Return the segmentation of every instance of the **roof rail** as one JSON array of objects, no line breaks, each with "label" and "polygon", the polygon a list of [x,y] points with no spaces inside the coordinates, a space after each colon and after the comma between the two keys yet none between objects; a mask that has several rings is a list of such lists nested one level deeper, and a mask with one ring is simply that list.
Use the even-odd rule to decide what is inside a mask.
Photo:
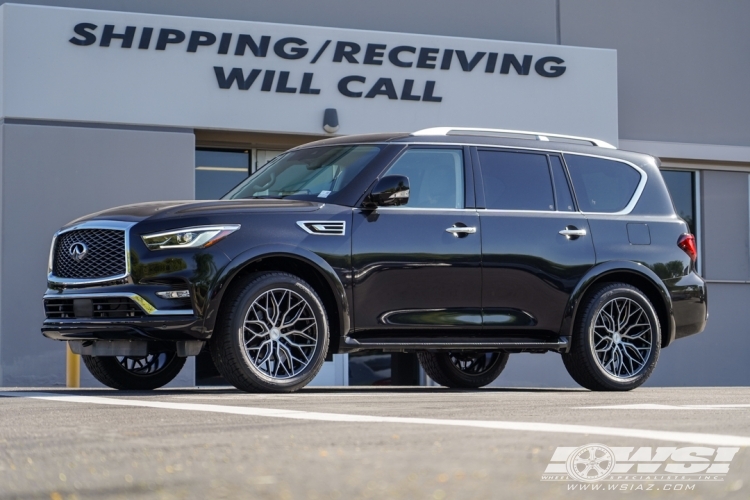
[{"label": "roof rail", "polygon": [[451,132],[467,132],[466,136],[472,133],[479,133],[475,135],[524,135],[531,136],[540,141],[548,141],[556,139],[561,139],[571,141],[577,141],[586,142],[592,145],[603,148],[616,149],[612,144],[598,139],[583,137],[566,135],[545,133],[516,130],[481,128],[459,127],[436,127],[419,130],[411,133],[412,136],[418,136],[451,135]]}]

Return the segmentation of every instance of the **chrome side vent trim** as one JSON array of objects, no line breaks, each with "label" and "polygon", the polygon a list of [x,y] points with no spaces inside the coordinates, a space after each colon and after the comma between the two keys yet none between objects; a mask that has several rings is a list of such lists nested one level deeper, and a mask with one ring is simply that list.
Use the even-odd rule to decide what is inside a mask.
[{"label": "chrome side vent trim", "polygon": [[341,236],[345,235],[346,221],[298,221],[297,225],[309,234],[320,235]]}]

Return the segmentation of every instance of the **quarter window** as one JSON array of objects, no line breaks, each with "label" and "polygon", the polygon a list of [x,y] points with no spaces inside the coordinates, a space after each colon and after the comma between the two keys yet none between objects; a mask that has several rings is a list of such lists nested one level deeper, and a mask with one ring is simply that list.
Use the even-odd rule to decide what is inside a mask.
[{"label": "quarter window", "polygon": [[478,152],[483,180],[486,208],[491,209],[516,210],[529,210],[550,211],[555,210],[552,183],[547,155],[497,151],[482,151]]},{"label": "quarter window", "polygon": [[565,158],[580,208],[584,212],[614,213],[625,209],[632,198],[641,179],[641,174],[630,166],[622,162],[600,158],[570,154],[566,154]]},{"label": "quarter window", "polygon": [[462,150],[446,149],[410,149],[404,153],[384,175],[403,175],[409,178],[410,196],[406,207],[413,208],[464,208],[464,185],[463,154]]}]

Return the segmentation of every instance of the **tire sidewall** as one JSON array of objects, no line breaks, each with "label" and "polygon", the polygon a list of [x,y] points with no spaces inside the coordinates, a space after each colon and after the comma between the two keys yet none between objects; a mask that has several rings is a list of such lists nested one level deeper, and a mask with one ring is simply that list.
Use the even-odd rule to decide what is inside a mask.
[{"label": "tire sidewall", "polygon": [[[305,386],[315,377],[322,366],[328,348],[329,330],[326,312],[316,293],[305,282],[290,275],[276,275],[263,278],[253,283],[239,295],[237,313],[230,321],[230,328],[231,344],[244,376],[252,379],[254,384],[263,386],[270,391],[291,391]],[[316,319],[318,332],[318,340],[310,362],[301,372],[293,377],[282,379],[275,379],[264,374],[251,362],[244,346],[244,320],[252,303],[262,294],[273,289],[287,289],[293,291],[303,297],[310,307]]]},{"label": "tire sidewall", "polygon": [[[509,358],[509,354],[504,352],[497,352],[497,356],[490,367],[480,374],[468,374],[460,370],[452,361],[449,353],[437,353],[439,363],[447,376],[454,381],[465,387],[481,387],[486,385],[497,379],[505,367]],[[485,355],[489,353],[479,353]]]},{"label": "tire sidewall", "polygon": [[175,355],[170,358],[165,366],[156,373],[147,375],[139,375],[126,370],[115,356],[96,357],[83,355],[82,358],[90,373],[100,382],[110,387],[121,390],[153,390],[168,384],[179,374],[186,362],[186,358],[181,358]]},{"label": "tire sidewall", "polygon": [[[584,352],[597,373],[600,383],[612,389],[626,390],[641,386],[649,377],[654,369],[660,353],[661,337],[661,330],[658,317],[650,301],[638,290],[629,286],[619,286],[615,288],[605,289],[595,296],[582,324],[582,336]],[[645,366],[634,376],[626,378],[615,377],[603,368],[594,352],[593,344],[595,319],[603,307],[612,300],[618,298],[627,298],[634,301],[643,308],[651,324],[652,334],[652,348],[649,353]]]}]

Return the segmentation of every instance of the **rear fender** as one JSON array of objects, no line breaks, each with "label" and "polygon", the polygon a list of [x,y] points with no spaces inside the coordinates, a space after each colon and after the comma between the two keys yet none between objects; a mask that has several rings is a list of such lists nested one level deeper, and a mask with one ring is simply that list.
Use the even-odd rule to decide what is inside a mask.
[{"label": "rear fender", "polygon": [[[560,334],[567,337],[572,337],[575,320],[581,301],[591,286],[599,282],[608,281],[606,276],[621,273],[630,274],[637,278],[647,280],[657,291],[666,312],[667,324],[662,324],[662,347],[666,347],[674,340],[676,328],[671,297],[668,289],[661,279],[650,269],[644,265],[629,261],[609,261],[597,265],[590,269],[579,282],[571,294],[565,311],[561,327]],[[653,305],[658,308],[658,304]]]}]

